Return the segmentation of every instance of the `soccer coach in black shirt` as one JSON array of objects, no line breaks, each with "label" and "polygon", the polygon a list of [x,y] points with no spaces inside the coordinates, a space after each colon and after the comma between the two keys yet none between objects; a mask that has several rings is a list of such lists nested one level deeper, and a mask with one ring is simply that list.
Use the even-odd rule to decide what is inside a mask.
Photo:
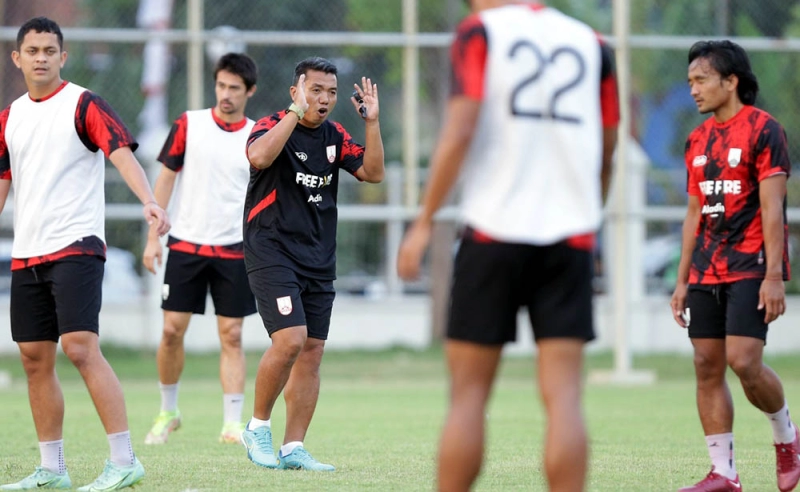
[{"label": "soccer coach in black shirt", "polygon": [[[340,167],[362,181],[378,184],[384,177],[384,153],[379,124],[378,86],[367,78],[362,78],[361,86],[356,85],[351,102],[365,122],[365,145],[356,144],[341,124],[327,120],[336,103],[338,94],[336,66],[326,59],[315,57],[303,60],[296,66],[289,108],[258,120],[249,138],[247,152],[252,166],[244,213],[244,239],[245,259],[251,287],[256,297],[259,311],[272,342],[260,361],[256,378],[253,416],[242,436],[250,460],[263,467],[325,471],[334,471],[334,466],[316,461],[304,448],[303,442],[317,403],[320,384],[319,369],[329,329],[334,293],[338,182]],[[274,454],[269,420],[280,391],[284,391],[287,418],[283,446]]]}]

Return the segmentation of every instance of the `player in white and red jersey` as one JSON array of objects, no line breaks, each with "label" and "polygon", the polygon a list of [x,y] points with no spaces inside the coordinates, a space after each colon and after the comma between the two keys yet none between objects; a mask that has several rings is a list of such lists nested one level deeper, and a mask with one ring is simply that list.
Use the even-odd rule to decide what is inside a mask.
[{"label": "player in white and red jersey", "polygon": [[[219,437],[220,442],[238,444],[244,425],[241,421],[244,401],[245,361],[241,340],[243,317],[256,312],[255,300],[250,290],[244,262],[242,223],[245,197],[250,176],[250,165],[244,149],[255,122],[245,116],[246,103],[256,90],[257,68],[255,62],[245,54],[227,53],[219,59],[214,70],[216,103],[214,108],[185,112],[176,120],[159,156],[163,165],[153,189],[159,204],[166,208],[169,203],[173,226],[168,239],[169,255],[166,264],[162,291],[163,331],[157,354],[161,400],[160,412],[145,440],[147,444],[165,444],[170,433],[181,425],[181,415],[178,406],[178,385],[184,362],[184,337],[193,313],[203,315],[209,290],[215,307],[221,348],[220,359],[220,379],[223,390],[223,427]],[[145,267],[154,274],[156,263],[161,264],[162,246],[155,231],[151,229],[143,257]]]},{"label": "player in white and red jersey", "polygon": [[398,271],[403,279],[417,278],[423,254],[428,245],[433,217],[451,190],[460,173],[463,183],[461,211],[465,229],[455,263],[446,348],[451,377],[451,403],[440,446],[438,472],[439,490],[467,491],[480,473],[484,443],[485,410],[504,343],[516,340],[516,314],[522,305],[528,309],[537,348],[539,386],[548,421],[544,466],[550,490],[582,490],[585,483],[588,447],[581,407],[581,373],[584,343],[594,338],[592,307],[592,250],[608,185],[619,114],[611,52],[590,27],[551,8],[536,4],[505,0],[471,0],[472,14],[460,23],[451,51],[452,87],[443,128],[431,164],[431,172],[422,203],[422,211],[409,230],[398,254]]},{"label": "player in white and red jersey", "polygon": [[50,19],[39,17],[27,21],[19,30],[12,60],[23,73],[28,91],[0,114],[0,208],[5,204],[12,183],[14,187],[14,241],[12,250],[11,321],[12,338],[17,341],[27,378],[30,403],[39,442],[42,463],[31,476],[2,489],[71,488],[71,481],[65,467],[63,438],[64,400],[55,369],[57,344],[80,372],[106,431],[112,453],[98,479],[80,490],[112,490],[132,486],[144,478],[144,469],[132,451],[123,393],[118,378],[100,351],[98,337],[105,254],[104,229],[104,154],[110,159],[132,191],[144,205],[144,216],[160,236],[170,229],[165,211],[156,203],[145,174],[132,152],[139,146],[111,107],[95,93],[61,79],[60,71],[67,59],[60,27]]}]

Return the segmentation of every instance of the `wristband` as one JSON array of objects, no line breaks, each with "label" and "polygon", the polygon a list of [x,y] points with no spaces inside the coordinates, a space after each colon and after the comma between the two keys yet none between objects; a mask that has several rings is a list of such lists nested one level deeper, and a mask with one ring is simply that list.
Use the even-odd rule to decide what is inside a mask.
[{"label": "wristband", "polygon": [[302,120],[305,112],[298,106],[294,103],[293,103],[288,107],[287,112],[294,112],[297,116],[299,120]]}]

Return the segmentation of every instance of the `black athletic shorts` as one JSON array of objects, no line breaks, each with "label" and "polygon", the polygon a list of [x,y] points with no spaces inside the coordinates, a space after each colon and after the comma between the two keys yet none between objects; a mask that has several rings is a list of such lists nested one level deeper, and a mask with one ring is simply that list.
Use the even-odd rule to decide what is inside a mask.
[{"label": "black athletic shorts", "polygon": [[75,255],[17,270],[12,271],[10,298],[10,312],[12,339],[16,342],[51,341],[57,342],[60,336],[68,332],[83,331],[99,332],[99,314],[102,302],[102,287],[105,259],[97,256],[83,255]]},{"label": "black athletic shorts", "polygon": [[241,318],[256,312],[255,300],[250,290],[246,271],[243,259],[225,259],[192,254],[170,250],[167,258],[162,293],[162,309],[177,312],[188,312],[204,315],[207,295],[210,289],[216,315],[234,318]]},{"label": "black athletic shorts", "polygon": [[547,338],[576,338],[588,341],[594,339],[592,300],[593,261],[591,252],[573,248],[564,243],[542,246],[482,241],[465,234],[455,260],[447,338],[489,345],[501,344],[516,340],[518,310],[522,306],[527,307],[535,340]]},{"label": "black athletic shorts", "polygon": [[270,336],[280,329],[297,326],[306,326],[308,337],[327,341],[335,293],[332,280],[320,280],[303,276],[286,267],[274,266],[251,271],[249,275],[250,286],[256,298],[259,313]]},{"label": "black athletic shorts", "polygon": [[689,286],[686,305],[689,310],[690,320],[688,332],[690,338],[724,338],[728,335],[753,337],[766,341],[768,326],[764,321],[765,309],[757,309],[762,279],[747,279],[731,283],[712,285],[693,284]]}]

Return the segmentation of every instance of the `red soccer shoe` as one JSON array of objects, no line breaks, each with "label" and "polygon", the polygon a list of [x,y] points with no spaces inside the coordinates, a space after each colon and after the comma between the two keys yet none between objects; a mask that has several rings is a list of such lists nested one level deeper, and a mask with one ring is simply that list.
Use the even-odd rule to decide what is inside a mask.
[{"label": "red soccer shoe", "polygon": [[800,480],[800,432],[795,425],[795,439],[792,443],[786,444],[775,444],[778,487],[781,492],[788,492],[794,489]]},{"label": "red soccer shoe", "polygon": [[738,476],[733,480],[729,479],[721,475],[714,472],[713,467],[706,477],[695,485],[681,488],[678,492],[742,492],[742,487]]}]

